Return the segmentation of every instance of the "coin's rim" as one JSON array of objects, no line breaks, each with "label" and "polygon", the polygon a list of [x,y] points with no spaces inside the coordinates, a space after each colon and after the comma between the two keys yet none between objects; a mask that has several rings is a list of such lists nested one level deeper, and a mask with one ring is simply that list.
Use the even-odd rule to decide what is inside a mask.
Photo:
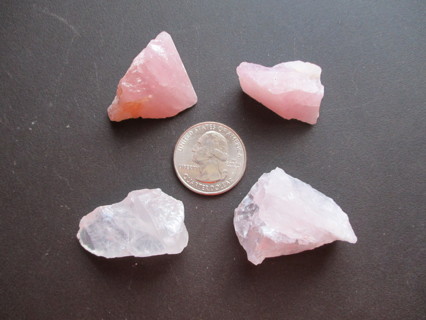
[{"label": "coin's rim", "polygon": [[[222,123],[214,121],[205,121],[193,125],[186,129],[179,137],[176,142],[173,155],[173,164],[177,178],[181,181],[183,185],[192,191],[198,194],[211,196],[218,195],[222,194],[228,191],[237,185],[240,181],[245,173],[247,161],[247,154],[245,146],[243,141],[239,135],[233,129],[226,125]],[[233,183],[223,190],[211,192],[202,191],[195,188],[190,185],[185,181],[183,179],[180,175],[176,166],[176,159],[177,149],[178,143],[183,136],[190,130],[195,127],[204,124],[215,124],[226,127],[229,130],[238,138],[242,146],[244,154],[244,161],[241,176]]]}]

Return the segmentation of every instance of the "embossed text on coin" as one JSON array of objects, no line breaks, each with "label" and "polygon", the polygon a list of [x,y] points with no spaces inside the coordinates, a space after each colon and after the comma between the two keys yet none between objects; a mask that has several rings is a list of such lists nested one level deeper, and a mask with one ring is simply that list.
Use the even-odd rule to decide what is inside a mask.
[{"label": "embossed text on coin", "polygon": [[174,153],[174,167],[179,178],[184,185],[194,192],[206,195],[215,195],[223,193],[229,190],[237,184],[243,175],[246,167],[246,153],[244,145],[240,137],[232,129],[225,125],[217,122],[203,122],[195,125],[186,130],[181,136],[177,142]]}]

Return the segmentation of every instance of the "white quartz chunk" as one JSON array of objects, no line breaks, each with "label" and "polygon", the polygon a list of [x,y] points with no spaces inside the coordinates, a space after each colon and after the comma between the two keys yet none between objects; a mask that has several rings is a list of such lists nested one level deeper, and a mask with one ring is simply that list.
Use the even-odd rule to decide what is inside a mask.
[{"label": "white quartz chunk", "polygon": [[234,227],[239,241],[247,253],[248,260],[255,264],[260,264],[265,258],[292,254],[318,247],[336,240],[340,240],[355,243],[357,239],[349,222],[348,217],[334,201],[309,185],[287,174],[279,167],[268,173],[263,174],[252,188],[249,193],[235,210],[234,219]]},{"label": "white quartz chunk", "polygon": [[143,257],[166,254],[178,254],[188,245],[188,233],[184,221],[184,207],[182,202],[166,194],[159,189],[143,189],[130,192],[123,201],[110,205],[99,207],[82,218],[80,222],[80,228],[77,235],[81,245],[88,251],[95,255],[110,258],[129,256]]}]

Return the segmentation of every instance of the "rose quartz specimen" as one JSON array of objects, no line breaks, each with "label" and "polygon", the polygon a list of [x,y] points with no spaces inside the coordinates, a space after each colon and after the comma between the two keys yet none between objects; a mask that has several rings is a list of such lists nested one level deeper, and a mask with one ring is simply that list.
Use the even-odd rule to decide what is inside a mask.
[{"label": "rose quartz specimen", "polygon": [[287,174],[281,168],[277,168],[268,173],[263,174],[235,210],[234,219],[234,227],[240,243],[246,251],[249,261],[256,265],[261,263],[265,258],[292,254],[312,249],[337,240],[341,240],[356,244],[357,238],[349,222],[348,217],[334,201],[309,185]]},{"label": "rose quartz specimen", "polygon": [[285,119],[296,119],[311,124],[315,124],[319,115],[320,104],[324,94],[324,88],[320,80],[321,68],[315,64],[299,61],[293,61],[278,64],[273,67],[267,67],[260,65],[251,63],[243,62],[237,67],[237,72],[242,90],[247,94],[273,111]]},{"label": "rose quartz specimen", "polygon": [[95,255],[110,258],[129,256],[144,257],[165,254],[178,254],[188,245],[188,233],[184,223],[184,207],[181,201],[177,200],[158,189],[143,189],[130,192],[123,201],[110,205],[99,207],[82,218],[77,236],[83,248]]},{"label": "rose quartz specimen", "polygon": [[116,96],[108,109],[108,114],[111,121],[120,121],[131,118],[164,118],[171,117],[192,106],[197,102],[197,97],[188,75],[179,54],[171,37],[167,32],[162,32],[146,46],[133,61],[123,78],[119,81]]}]

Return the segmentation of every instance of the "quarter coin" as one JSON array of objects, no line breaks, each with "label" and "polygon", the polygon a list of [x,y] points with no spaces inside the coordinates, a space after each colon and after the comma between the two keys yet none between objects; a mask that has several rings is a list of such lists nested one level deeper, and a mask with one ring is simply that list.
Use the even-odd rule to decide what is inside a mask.
[{"label": "quarter coin", "polygon": [[245,172],[246,164],[246,151],[242,140],[234,130],[224,124],[216,122],[204,122],[193,125],[189,128],[181,135],[176,144],[174,152],[174,166],[177,176],[184,185],[191,190],[197,193],[205,195],[217,195],[226,192],[235,186],[240,180]]}]

